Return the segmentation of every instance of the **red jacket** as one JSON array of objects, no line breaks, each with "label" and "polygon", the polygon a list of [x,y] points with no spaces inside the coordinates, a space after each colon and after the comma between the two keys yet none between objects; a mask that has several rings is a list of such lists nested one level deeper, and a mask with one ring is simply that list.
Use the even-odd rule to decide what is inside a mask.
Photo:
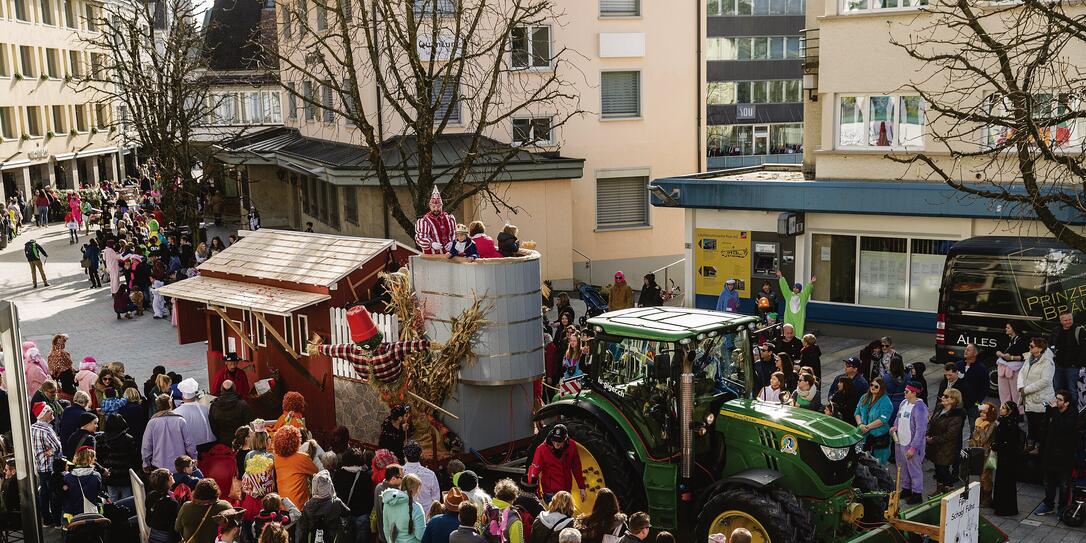
[{"label": "red jacket", "polygon": [[553,448],[546,442],[536,448],[528,474],[529,483],[534,484],[538,477],[542,493],[547,494],[571,490],[574,478],[579,489],[585,489],[586,485],[577,448],[576,442],[572,439],[568,439],[560,457],[553,454]]},{"label": "red jacket", "polygon": [[475,244],[481,258],[501,258],[502,256],[497,249],[494,240],[484,233],[479,233],[471,238]]}]

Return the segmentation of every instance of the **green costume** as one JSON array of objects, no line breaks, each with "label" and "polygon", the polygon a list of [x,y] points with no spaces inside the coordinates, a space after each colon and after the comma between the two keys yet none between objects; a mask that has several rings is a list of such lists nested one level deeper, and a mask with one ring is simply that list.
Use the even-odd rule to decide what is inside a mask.
[{"label": "green costume", "polygon": [[794,293],[791,287],[782,276],[779,280],[780,288],[783,295],[785,308],[784,312],[783,323],[793,325],[795,337],[802,337],[804,333],[804,329],[806,305],[810,297],[813,284],[809,282],[803,286],[799,294]]}]

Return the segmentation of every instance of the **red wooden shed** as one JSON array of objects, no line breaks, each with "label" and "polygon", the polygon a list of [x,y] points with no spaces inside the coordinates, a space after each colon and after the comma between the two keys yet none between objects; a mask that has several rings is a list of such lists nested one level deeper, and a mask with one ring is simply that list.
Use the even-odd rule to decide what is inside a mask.
[{"label": "red wooden shed", "polygon": [[331,431],[336,425],[332,360],[326,357],[308,357],[305,352],[310,330],[330,331],[336,309],[371,299],[378,276],[393,261],[403,264],[415,251],[397,241],[267,229],[261,229],[244,235],[235,243],[197,267],[200,275],[162,287],[161,292],[175,301],[179,344],[207,341],[209,379],[221,369],[223,352],[238,355],[251,383],[270,376],[273,369],[278,370],[284,389],[301,392],[307,400],[306,425],[319,436]]}]

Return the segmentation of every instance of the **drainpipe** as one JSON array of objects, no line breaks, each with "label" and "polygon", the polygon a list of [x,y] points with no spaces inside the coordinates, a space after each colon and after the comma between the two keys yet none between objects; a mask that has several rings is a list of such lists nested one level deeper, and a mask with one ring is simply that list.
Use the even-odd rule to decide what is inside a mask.
[{"label": "drainpipe", "polygon": [[696,124],[695,128],[696,132],[696,156],[697,172],[705,171],[703,164],[705,159],[701,144],[701,139],[704,135],[704,130],[702,129],[704,100],[703,101],[701,91],[703,87],[702,82],[702,74],[704,65],[704,61],[702,57],[703,41],[701,34],[703,17],[702,12],[702,7],[708,5],[703,0],[693,0],[696,7],[696,32],[695,36],[696,44],[696,81],[695,90]]}]

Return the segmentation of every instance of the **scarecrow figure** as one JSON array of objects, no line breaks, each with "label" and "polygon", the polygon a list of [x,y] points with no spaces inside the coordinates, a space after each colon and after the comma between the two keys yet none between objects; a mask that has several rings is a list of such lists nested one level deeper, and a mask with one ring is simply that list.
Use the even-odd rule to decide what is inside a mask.
[{"label": "scarecrow figure", "polygon": [[416,231],[415,240],[423,254],[445,254],[449,252],[457,224],[455,217],[451,214],[443,212],[443,200],[437,187],[435,185],[429,203],[430,212],[425,214],[416,221]]},{"label": "scarecrow figure", "polygon": [[369,314],[362,306],[356,306],[347,311],[347,318],[353,344],[323,345],[320,336],[315,334],[308,346],[308,355],[318,354],[326,356],[345,359],[351,362],[355,371],[364,376],[371,375],[380,382],[387,384],[397,382],[403,372],[403,359],[412,354],[427,351],[432,343],[427,340],[384,342],[382,334],[378,331]]}]

